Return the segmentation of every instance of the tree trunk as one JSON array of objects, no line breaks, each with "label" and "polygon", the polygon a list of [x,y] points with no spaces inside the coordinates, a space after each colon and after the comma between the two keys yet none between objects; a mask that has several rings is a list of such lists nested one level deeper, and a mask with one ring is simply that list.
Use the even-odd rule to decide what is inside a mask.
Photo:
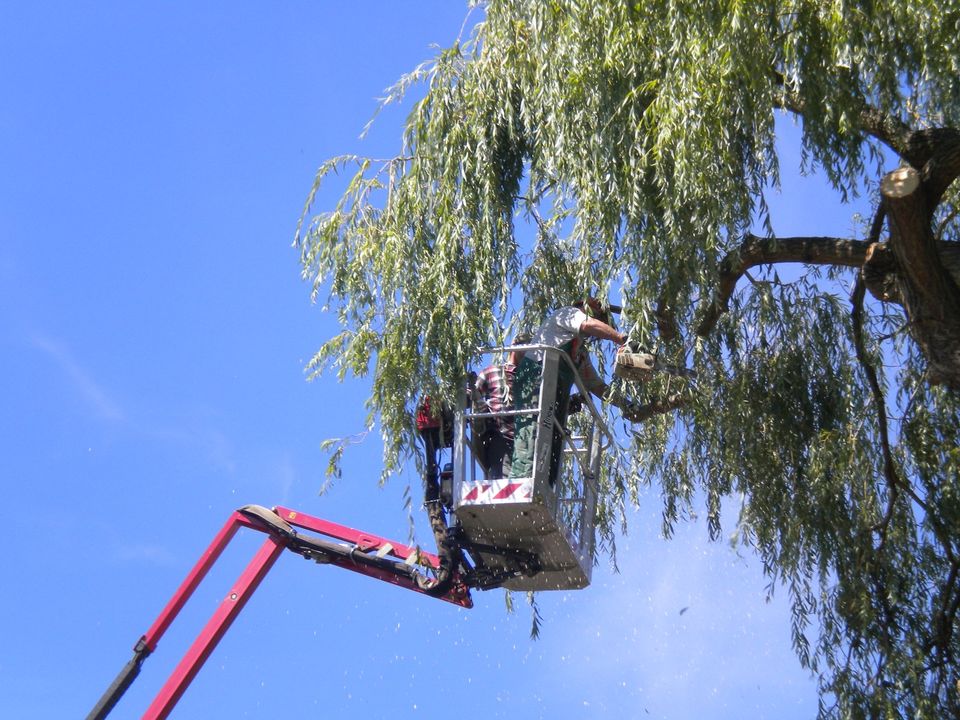
[{"label": "tree trunk", "polygon": [[918,172],[909,166],[887,174],[881,182],[881,193],[890,232],[889,245],[899,270],[896,301],[902,304],[910,321],[910,330],[928,361],[928,372],[930,384],[943,384],[954,390],[960,390],[960,289],[941,259],[940,249],[931,229],[933,209],[930,205]]}]

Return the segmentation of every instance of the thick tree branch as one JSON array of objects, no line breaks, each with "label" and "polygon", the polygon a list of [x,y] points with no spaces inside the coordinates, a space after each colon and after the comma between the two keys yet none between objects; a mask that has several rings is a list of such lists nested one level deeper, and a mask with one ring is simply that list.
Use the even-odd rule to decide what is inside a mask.
[{"label": "thick tree branch", "polygon": [[[911,127],[899,119],[864,102],[859,113],[859,126],[863,132],[885,144],[899,156],[905,159],[912,157],[919,160],[923,149],[923,143],[918,139],[913,142],[918,146],[911,151],[911,139],[916,133]],[[806,116],[809,111],[802,97],[787,83],[782,73],[774,73],[774,79],[784,91],[779,100],[778,107],[801,116]]]},{"label": "thick tree branch", "polygon": [[936,241],[930,229],[930,218],[932,214],[921,189],[920,175],[914,168],[904,167],[886,175],[881,182],[881,193],[889,221],[891,247],[900,265],[906,281],[913,285],[920,301],[926,304],[937,305],[944,301],[952,304],[943,308],[942,314],[960,311],[960,295],[953,280],[943,269]]},{"label": "thick tree branch", "polygon": [[936,133],[936,142],[930,156],[923,165],[913,165],[922,169],[922,179],[928,205],[931,210],[938,205],[944,193],[949,186],[960,174],[960,131],[953,128],[936,128],[921,133]]},{"label": "thick tree branch", "polygon": [[860,127],[864,133],[884,143],[908,164],[918,169],[924,169],[932,161],[936,165],[930,169],[930,177],[924,177],[924,182],[931,182],[933,195],[930,199],[936,203],[944,190],[960,173],[960,131],[954,128],[931,128],[914,130],[900,120],[865,104],[859,115]]},{"label": "thick tree branch", "polygon": [[628,420],[632,422],[642,422],[655,416],[667,413],[677,409],[686,404],[687,400],[679,394],[675,394],[664,398],[658,398],[640,406],[624,416]]},{"label": "thick tree branch", "polygon": [[679,330],[676,320],[676,316],[672,309],[668,306],[666,299],[661,295],[657,303],[655,311],[655,318],[660,338],[665,342],[669,342],[675,339],[679,336]]},{"label": "thick tree branch", "polygon": [[[902,274],[899,263],[889,242],[871,244],[867,252],[867,257],[862,269],[864,280],[868,291],[879,300],[903,305],[904,301],[900,292]],[[960,284],[960,243],[941,241],[936,244],[940,262],[956,284]]]},{"label": "thick tree branch", "polygon": [[884,475],[890,494],[886,513],[881,521],[871,529],[880,534],[880,547],[882,548],[886,540],[886,530],[892,517],[899,492],[900,484],[893,458],[890,444],[885,400],[874,368],[867,355],[863,337],[863,304],[866,287],[862,276],[857,279],[851,298],[854,344],[857,358],[868,379],[876,408],[884,463]]},{"label": "thick tree branch", "polygon": [[956,591],[958,576],[960,572],[960,559],[954,558],[951,564],[947,579],[943,587],[943,595],[940,601],[940,605],[934,616],[934,622],[933,635],[927,648],[928,652],[933,646],[939,650],[940,656],[939,661],[941,665],[951,659],[950,642],[954,633],[956,618],[960,605],[960,591]]},{"label": "thick tree branch", "polygon": [[[936,128],[914,129],[900,119],[861,100],[858,115],[860,131],[884,144],[911,166],[924,172],[923,178],[931,208],[937,204],[948,186],[960,175],[960,130],[953,128]],[[775,82],[784,89],[777,106],[801,116],[806,115],[808,110],[801,96],[788,86],[782,74],[774,73]]]},{"label": "thick tree branch", "polygon": [[728,254],[721,263],[719,284],[713,301],[696,331],[697,335],[704,337],[710,334],[719,318],[727,309],[729,300],[739,280],[747,270],[755,266],[795,262],[811,265],[861,267],[867,259],[870,242],[828,237],[802,237],[767,239],[748,234],[738,249]]},{"label": "thick tree branch", "polygon": [[899,119],[881,111],[865,103],[859,113],[859,124],[861,129],[865,134],[874,138],[886,145],[899,156],[905,159],[912,157],[919,160],[917,153],[922,148],[911,149],[911,139],[916,136],[915,130]]}]

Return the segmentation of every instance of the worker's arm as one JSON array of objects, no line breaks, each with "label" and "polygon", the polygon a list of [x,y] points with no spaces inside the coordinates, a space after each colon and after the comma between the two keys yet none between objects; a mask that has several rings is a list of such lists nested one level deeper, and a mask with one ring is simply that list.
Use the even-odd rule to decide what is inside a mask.
[{"label": "worker's arm", "polygon": [[579,330],[580,334],[600,339],[612,341],[618,345],[623,345],[627,340],[627,335],[616,330],[605,323],[594,318],[587,317],[580,326]]}]

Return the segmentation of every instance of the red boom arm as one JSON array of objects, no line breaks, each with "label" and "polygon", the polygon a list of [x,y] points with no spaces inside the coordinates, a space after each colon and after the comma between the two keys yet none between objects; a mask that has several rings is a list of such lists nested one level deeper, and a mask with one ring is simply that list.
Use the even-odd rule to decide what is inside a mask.
[{"label": "red boom arm", "polygon": [[[283,550],[287,549],[325,564],[331,564],[425,594],[417,578],[417,567],[432,570],[439,569],[439,558],[432,554],[286,508],[277,507],[273,511],[257,506],[247,506],[233,513],[198,561],[145,635],[141,637],[134,648],[134,655],[86,719],[99,720],[106,717],[139,673],[142,663],[155,649],[160,639],[237,532],[242,527],[266,533],[268,537],[186,653],[143,717],[150,720],[166,718]],[[468,588],[458,578],[450,590],[438,598],[465,608],[473,607]],[[299,534],[294,527],[304,529],[341,542]]]}]

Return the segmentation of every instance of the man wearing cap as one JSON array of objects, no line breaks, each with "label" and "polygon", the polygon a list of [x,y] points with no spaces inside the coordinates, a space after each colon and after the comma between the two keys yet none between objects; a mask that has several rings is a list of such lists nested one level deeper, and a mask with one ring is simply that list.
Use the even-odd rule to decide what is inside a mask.
[{"label": "man wearing cap", "polygon": [[[591,394],[603,399],[608,387],[590,361],[584,336],[613,341],[619,348],[627,342],[627,335],[610,326],[608,310],[595,298],[590,298],[561,308],[552,313],[533,334],[531,344],[559,348],[570,357],[584,385]],[[530,477],[533,471],[533,457],[536,434],[536,419],[528,414],[516,417],[514,437],[514,452],[510,478]],[[516,409],[527,408],[535,404],[541,376],[542,352],[529,352],[517,367],[514,385],[514,401]],[[554,416],[562,427],[565,423],[569,401],[569,390],[574,378],[568,364],[560,362],[554,408]],[[555,481],[562,441],[560,433],[554,432],[550,482]]]}]

